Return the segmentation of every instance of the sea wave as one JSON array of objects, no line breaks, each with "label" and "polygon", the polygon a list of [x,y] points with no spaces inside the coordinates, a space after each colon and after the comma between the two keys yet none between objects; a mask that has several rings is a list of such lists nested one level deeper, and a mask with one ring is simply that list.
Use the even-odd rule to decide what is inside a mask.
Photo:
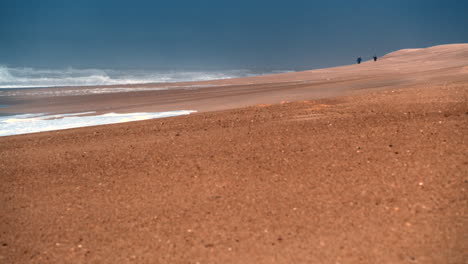
[{"label": "sea wave", "polygon": [[126,70],[104,69],[78,69],[74,68],[56,69],[20,68],[16,68],[0,66],[0,88],[23,88],[46,87],[81,86],[106,85],[116,85],[146,83],[163,83],[193,81],[199,81],[245,77],[286,72],[290,70],[256,70],[242,69],[211,71],[169,70]]},{"label": "sea wave", "polygon": [[157,112],[127,113],[108,113],[100,115],[94,115],[96,112],[90,112],[63,114],[48,115],[44,113],[36,114],[24,114],[0,117],[0,136],[16,135],[23,134],[58,130],[82,127],[128,122],[176,116],[183,115],[188,115],[197,111],[191,110],[177,110],[179,111]]}]

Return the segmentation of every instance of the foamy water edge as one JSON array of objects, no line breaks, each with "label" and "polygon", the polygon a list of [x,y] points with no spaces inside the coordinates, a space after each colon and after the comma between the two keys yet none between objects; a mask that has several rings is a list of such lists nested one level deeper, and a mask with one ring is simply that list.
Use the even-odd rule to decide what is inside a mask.
[{"label": "foamy water edge", "polygon": [[120,123],[169,117],[184,115],[188,115],[198,111],[192,110],[177,110],[179,111],[155,112],[125,113],[124,114],[112,113],[108,113],[100,115],[92,115],[96,113],[94,112],[73,113],[49,115],[44,113],[36,114],[25,114],[6,116],[0,117],[0,136],[5,136],[25,134],[49,131],[53,131],[74,128],[110,124]]}]

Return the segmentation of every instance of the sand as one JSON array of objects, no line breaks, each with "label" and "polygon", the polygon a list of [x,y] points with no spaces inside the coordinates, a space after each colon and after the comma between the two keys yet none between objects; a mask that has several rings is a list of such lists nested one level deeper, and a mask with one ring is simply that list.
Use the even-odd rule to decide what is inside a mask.
[{"label": "sand", "polygon": [[[0,207],[0,263],[370,263],[464,263],[468,258],[467,219],[468,147],[468,74],[467,45],[460,44],[397,52],[379,61],[380,65],[369,63],[300,73],[213,82],[228,94],[226,99],[214,87],[160,93],[146,92],[95,96],[95,106],[107,104],[121,111],[165,109],[187,105],[199,106],[200,113],[186,116],[0,138]],[[30,110],[59,109],[61,104],[69,101],[67,111],[79,111],[81,105],[71,97],[51,98],[33,104]],[[17,97],[18,104],[28,99]],[[229,99],[239,99],[234,103],[228,103]]]}]

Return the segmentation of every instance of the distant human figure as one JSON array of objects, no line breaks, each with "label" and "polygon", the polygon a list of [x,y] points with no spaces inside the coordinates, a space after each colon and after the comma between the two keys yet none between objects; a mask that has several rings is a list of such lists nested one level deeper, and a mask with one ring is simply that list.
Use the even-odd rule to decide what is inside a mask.
[{"label": "distant human figure", "polygon": [[360,64],[362,60],[361,56],[360,58],[359,56],[357,59],[357,64]]},{"label": "distant human figure", "polygon": [[377,61],[377,56],[375,55],[373,56],[374,62]]}]

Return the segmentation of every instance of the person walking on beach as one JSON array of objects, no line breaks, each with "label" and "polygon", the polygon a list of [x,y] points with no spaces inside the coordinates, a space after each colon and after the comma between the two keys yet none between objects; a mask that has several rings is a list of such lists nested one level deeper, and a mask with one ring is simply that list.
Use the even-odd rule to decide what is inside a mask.
[{"label": "person walking on beach", "polygon": [[357,59],[357,64],[360,64],[362,60],[361,56],[360,58],[359,56]]},{"label": "person walking on beach", "polygon": [[375,63],[377,60],[377,56],[375,55],[373,57]]}]

